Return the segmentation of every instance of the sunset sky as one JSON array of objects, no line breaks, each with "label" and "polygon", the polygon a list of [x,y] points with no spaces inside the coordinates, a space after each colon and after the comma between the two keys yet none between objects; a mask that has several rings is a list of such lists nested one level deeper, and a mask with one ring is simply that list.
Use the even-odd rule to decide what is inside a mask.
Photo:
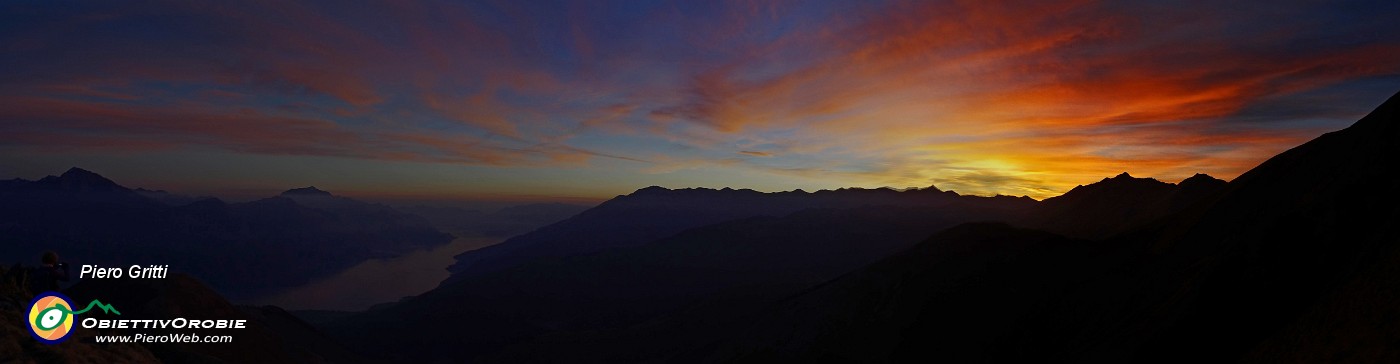
[{"label": "sunset sky", "polygon": [[1266,158],[1318,135],[1347,126],[1400,88],[1400,1],[1117,2],[885,1],[800,2],[722,1],[205,2],[180,0],[133,3],[106,1],[11,1],[0,3],[0,178],[34,179],[78,165],[130,186],[223,196],[254,196],[307,185],[355,196],[467,199],[520,198],[605,198],[647,186],[752,188],[763,191],[857,187],[935,186],[964,193],[1050,196],[1124,171],[1174,182],[1201,171],[1229,180]]}]

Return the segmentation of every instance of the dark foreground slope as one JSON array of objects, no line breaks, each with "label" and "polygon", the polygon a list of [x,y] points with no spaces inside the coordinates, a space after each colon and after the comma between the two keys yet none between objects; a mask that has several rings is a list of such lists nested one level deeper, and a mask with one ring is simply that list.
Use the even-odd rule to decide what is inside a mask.
[{"label": "dark foreground slope", "polygon": [[[1010,298],[1026,290],[1047,290],[1066,276],[1093,266],[1080,261],[1095,259],[1087,243],[1037,231],[1016,229],[1001,223],[975,223],[956,226],[913,248],[829,283],[770,290],[763,300],[720,297],[671,315],[623,329],[553,335],[530,342],[518,343],[489,358],[490,362],[712,362],[742,359],[761,361],[785,359],[807,361],[833,358],[827,351],[835,351],[848,360],[870,361],[889,357],[887,351],[899,344],[902,327],[931,299],[943,299],[948,308],[961,311],[994,310],[1011,314],[1025,302],[1010,300],[981,301],[972,297],[1000,296]],[[951,329],[953,325],[976,327],[983,323],[951,320],[936,324]],[[1010,275],[1009,265],[1038,272],[1031,276]],[[1036,259],[1050,252],[1068,259],[1051,262]],[[965,279],[977,279],[976,285],[960,286]],[[934,291],[951,293],[947,296],[933,296]],[[946,339],[958,337],[954,328]],[[910,266],[923,267],[918,271],[907,271]],[[815,356],[804,353],[821,349]]]},{"label": "dark foreground slope", "polygon": [[[947,222],[980,221],[1063,222],[1053,226],[1095,235],[1109,235],[1137,224],[1156,223],[1165,216],[1202,201],[1209,200],[1225,187],[1225,182],[1200,174],[1175,185],[1148,178],[1134,178],[1125,174],[1080,187],[1063,196],[1037,203],[1018,205],[1025,213],[972,216],[960,208],[946,208],[941,211],[965,215],[953,217],[911,213],[908,209],[880,208],[885,214],[828,214],[836,218],[823,220],[810,218],[817,214],[801,213],[774,220],[805,223],[782,229],[765,228],[766,221],[723,223],[695,229],[633,251],[650,252],[655,255],[637,255],[632,266],[658,265],[693,266],[700,262],[724,269],[706,274],[707,282],[724,282],[727,286],[754,287],[746,291],[704,291],[703,299],[680,310],[663,310],[646,321],[632,326],[553,332],[513,344],[485,357],[488,361],[595,362],[674,361],[697,360],[697,343],[712,343],[749,331],[746,325],[773,315],[754,312],[820,283],[822,278],[854,270],[857,262],[872,262],[947,226]],[[1030,276],[1035,279],[1003,280],[1012,283],[1059,281],[1063,272],[1051,266]],[[939,272],[957,271],[964,261],[957,259],[950,262],[927,263],[923,266],[949,265]],[[655,288],[617,279],[644,292],[671,292],[674,287]],[[829,268],[813,274],[812,257],[825,257]],[[598,266],[572,274],[581,277],[597,277]],[[745,262],[768,269],[734,269]],[[1052,262],[1067,267],[1078,267],[1077,263],[1064,261]],[[854,242],[853,236],[861,236],[860,244],[841,243],[842,239]],[[608,264],[623,266],[629,260],[617,260]],[[612,308],[622,311],[632,308],[618,304]],[[1026,287],[1002,283],[994,287]],[[919,226],[914,231],[900,226]],[[651,272],[634,269],[643,276]],[[1002,253],[1015,253],[1007,246]],[[879,338],[876,334],[861,338]]]},{"label": "dark foreground slope", "polygon": [[[499,244],[461,254],[450,269],[453,273],[450,281],[496,272],[535,260],[559,258],[594,253],[611,249],[635,247],[694,228],[742,218],[782,216],[806,209],[822,208],[835,209],[868,206],[908,206],[935,207],[978,199],[932,188],[900,191],[885,188],[826,190],[809,193],[802,191],[766,193],[745,189],[736,190],[727,188],[721,190],[698,188],[672,190],[653,186],[614,198],[568,219],[507,240]],[[1028,198],[987,199],[988,204],[1025,206],[1035,202]]]},{"label": "dark foreground slope", "polygon": [[[708,347],[689,349],[666,359],[670,361],[815,361],[848,360],[875,362],[934,359],[960,363],[999,358],[1002,353],[1014,353],[1025,348],[1000,347],[991,338],[1017,335],[1018,321],[1041,314],[1044,303],[1032,298],[1058,294],[1078,278],[1102,272],[1102,254],[1091,243],[1044,232],[1016,228],[1000,223],[965,224],[942,232],[908,250],[788,300],[772,305],[758,314],[748,313],[749,319]],[[927,348],[936,348],[938,355],[921,355]]]},{"label": "dark foreground slope", "polygon": [[1400,96],[1396,96],[1348,129],[1327,134],[1273,158],[1233,181],[1216,201],[1181,213],[1169,221],[1098,243],[1072,241],[1047,234],[993,225],[964,226],[936,236],[908,251],[753,315],[755,323],[735,326],[730,337],[696,345],[686,359],[757,362],[827,360],[915,362],[941,361],[1192,362],[1397,362],[1400,319],[1400,235],[1397,231],[1400,198],[1391,192],[1400,186]]},{"label": "dark foreground slope", "polygon": [[[623,199],[646,202],[612,210],[627,214],[651,213],[653,218],[668,217],[651,226],[635,220],[604,220],[591,229],[568,223],[541,230],[568,229],[584,235],[571,240],[560,234],[549,249],[520,248],[513,257],[529,259],[487,270],[464,271],[435,290],[385,309],[368,312],[329,325],[329,331],[346,338],[355,347],[377,356],[421,360],[469,361],[492,355],[507,346],[559,333],[614,329],[634,325],[714,301],[768,302],[835,277],[910,246],[931,233],[963,222],[1005,219],[1027,209],[1032,199],[971,197],[936,191],[850,190],[811,194],[767,196],[751,191],[696,190],[645,190]],[[618,244],[616,239],[639,238],[622,226],[656,229],[646,234],[693,222],[698,217],[686,214],[700,210],[707,220],[746,209],[780,211],[796,205],[817,206],[777,216],[749,216],[687,229],[647,241]],[[592,215],[617,216],[606,209],[636,202],[604,203],[602,212],[586,212],[573,219],[593,219]],[[793,204],[776,206],[773,197],[796,199]],[[692,194],[709,196],[701,206]],[[734,202],[756,199],[752,206]],[[668,207],[665,201],[685,201]]]},{"label": "dark foreground slope", "polygon": [[[1374,328],[1393,328],[1400,323],[1400,301],[1394,293],[1400,278],[1392,269],[1400,264],[1399,197],[1392,192],[1400,186],[1400,97],[1396,96],[1348,129],[1330,133],[1275,157],[1237,179],[1226,196],[1205,213],[1187,217],[1176,229],[1161,233],[1150,248],[1161,257],[1158,267],[1140,266],[1141,274],[1151,277],[1179,277],[1194,288],[1195,296],[1175,307],[1181,315],[1147,341],[1136,354],[1166,358],[1197,356],[1179,347],[1201,348],[1201,353],[1305,361],[1309,358],[1333,361],[1386,359],[1390,363],[1400,359],[1393,345],[1400,337]],[[1164,273],[1176,268],[1194,276]]]},{"label": "dark foreground slope", "polygon": [[984,221],[1074,222],[1060,225],[1088,232],[1117,231],[1128,224],[1155,221],[1218,192],[1225,183],[1201,174],[1177,185],[1123,175],[1081,187],[1066,196],[1041,203],[1028,198],[963,196],[933,188],[899,191],[888,189],[844,189],[835,191],[762,193],[750,190],[670,189],[651,187],[609,201],[574,217],[493,246],[459,255],[453,277],[434,290],[391,307],[355,315],[327,325],[329,330],[370,355],[420,360],[588,361],[678,360],[693,342],[709,342],[726,335],[743,315],[908,248],[931,234],[961,223]]}]

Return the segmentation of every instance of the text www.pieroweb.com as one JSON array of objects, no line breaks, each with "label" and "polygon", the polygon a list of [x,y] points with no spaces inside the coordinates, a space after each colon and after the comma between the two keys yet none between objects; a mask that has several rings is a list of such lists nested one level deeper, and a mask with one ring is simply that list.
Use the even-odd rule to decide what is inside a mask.
[{"label": "text www.pieroweb.com", "polygon": [[173,333],[153,335],[138,333],[126,335],[96,335],[95,339],[97,343],[225,343],[232,342],[233,338],[231,335],[216,335],[202,336],[195,334],[185,334]]}]

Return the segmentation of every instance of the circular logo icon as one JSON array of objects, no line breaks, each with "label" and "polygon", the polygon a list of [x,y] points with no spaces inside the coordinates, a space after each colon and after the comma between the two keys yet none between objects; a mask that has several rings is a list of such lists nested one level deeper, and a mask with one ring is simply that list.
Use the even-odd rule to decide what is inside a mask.
[{"label": "circular logo icon", "polygon": [[38,294],[31,303],[28,313],[28,325],[32,334],[37,340],[49,344],[57,344],[67,339],[73,330],[73,322],[77,320],[72,315],[72,300],[63,294],[51,291]]}]

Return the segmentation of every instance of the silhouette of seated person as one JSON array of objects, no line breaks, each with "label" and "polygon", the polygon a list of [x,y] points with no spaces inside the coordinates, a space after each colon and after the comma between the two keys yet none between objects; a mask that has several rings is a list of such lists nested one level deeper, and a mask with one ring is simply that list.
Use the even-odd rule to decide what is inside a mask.
[{"label": "silhouette of seated person", "polygon": [[44,252],[41,258],[41,265],[33,269],[29,277],[30,289],[32,293],[37,294],[48,291],[60,291],[60,281],[64,282],[69,281],[69,273],[68,264],[59,261],[59,256],[53,251]]}]

